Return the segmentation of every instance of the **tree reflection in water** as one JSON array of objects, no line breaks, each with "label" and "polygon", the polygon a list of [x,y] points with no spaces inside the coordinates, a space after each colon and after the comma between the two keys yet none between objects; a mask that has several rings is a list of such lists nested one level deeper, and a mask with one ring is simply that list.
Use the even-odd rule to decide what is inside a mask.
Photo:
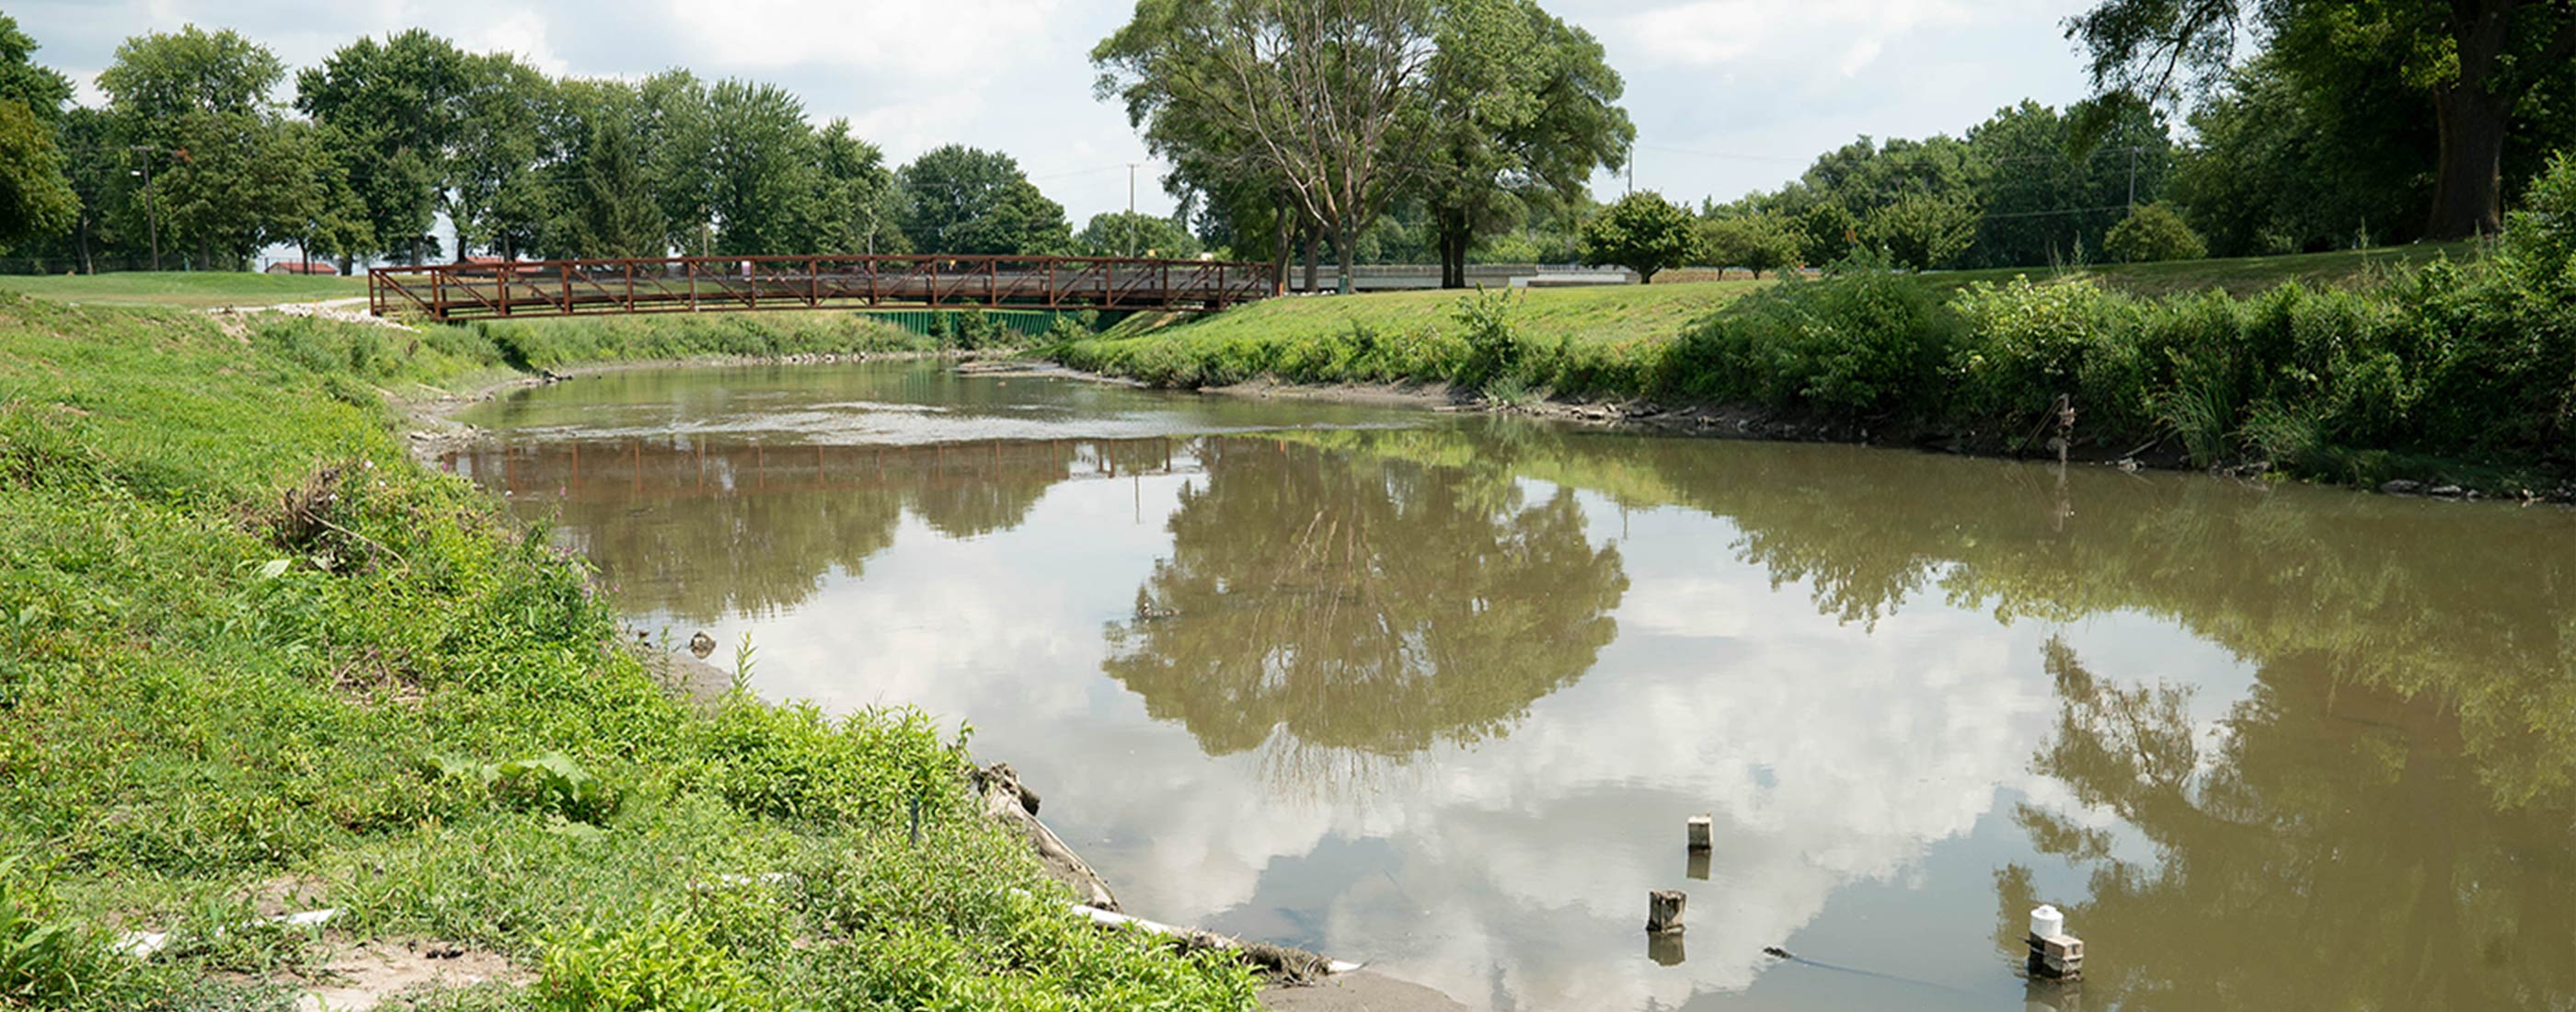
[{"label": "tree reflection in water", "polygon": [[[2123,853],[2119,832],[2025,804],[2015,814],[2038,850],[2089,869],[2089,899],[2064,904],[2092,954],[2085,985],[2088,1004],[2126,1009],[2275,1008],[2551,1008],[2576,993],[2576,919],[2566,899],[2576,891],[2576,864],[2565,845],[2576,811],[2562,795],[2504,804],[2477,784],[2478,771],[2463,753],[2456,714],[2433,702],[2337,681],[2306,657],[2266,664],[2252,695],[2231,708],[2212,755],[2202,755],[2176,688],[2116,685],[2089,672],[2063,644],[2051,643],[2046,663],[2061,692],[2061,723],[2035,764],[2149,843],[2152,853]],[[2038,897],[2030,870],[2015,864],[1998,873],[2000,944],[2017,953],[2019,925]]]},{"label": "tree reflection in water", "polygon": [[2074,794],[2072,811],[2020,804],[2015,815],[2035,851],[2088,871],[2088,896],[2040,895],[2036,869],[2013,863],[1997,873],[1999,956],[2018,963],[2027,911],[2041,900],[2061,904],[2089,947],[2085,1007],[2131,1009],[2564,1007],[2576,990],[2576,854],[2566,843],[2576,824],[2576,526],[2564,510],[2425,503],[2328,490],[2242,487],[2190,476],[2135,476],[1863,451],[1608,437],[1530,437],[1482,446],[1463,435],[1343,433],[1314,436],[1352,453],[1440,461],[1471,451],[1485,467],[1610,494],[1631,505],[1689,505],[1735,525],[1739,558],[1808,585],[1819,612],[1864,624],[1894,614],[1927,589],[2003,620],[2066,623],[2115,612],[2157,616],[2229,650],[2254,669],[2253,687],[2213,725],[2195,725],[2191,685],[2116,682],[2093,673],[2060,641],[2043,650],[2060,714],[2032,767]]},{"label": "tree reflection in water", "polygon": [[1144,699],[1152,716],[1182,722],[1209,754],[1239,753],[1276,741],[1271,759],[1283,778],[1339,782],[1368,773],[1376,760],[1410,755],[1441,741],[1470,742],[1507,729],[1534,701],[1582,676],[1615,633],[1614,610],[1628,585],[1615,547],[1593,547],[1573,491],[1556,488],[1537,497],[1506,474],[1471,472],[1341,453],[1267,439],[1216,439],[1201,446],[1206,482],[1185,490],[1169,523],[1174,544],[1140,590],[1140,618],[1111,628],[1106,672]]}]

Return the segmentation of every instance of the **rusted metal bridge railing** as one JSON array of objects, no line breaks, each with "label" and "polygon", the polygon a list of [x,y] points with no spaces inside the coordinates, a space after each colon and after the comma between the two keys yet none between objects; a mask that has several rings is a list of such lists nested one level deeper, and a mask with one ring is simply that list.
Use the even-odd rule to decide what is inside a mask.
[{"label": "rusted metal bridge railing", "polygon": [[957,308],[1211,311],[1277,294],[1277,280],[1270,264],[1186,260],[1053,257],[853,255],[845,256],[778,256],[476,262],[373,269],[369,275],[371,312],[378,316],[414,314],[441,321],[488,318],[551,317],[600,314],[846,308]]}]

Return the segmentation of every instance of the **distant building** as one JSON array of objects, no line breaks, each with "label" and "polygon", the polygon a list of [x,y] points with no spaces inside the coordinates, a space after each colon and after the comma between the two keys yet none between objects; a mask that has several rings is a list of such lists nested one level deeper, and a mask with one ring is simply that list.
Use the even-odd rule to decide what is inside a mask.
[{"label": "distant building", "polygon": [[341,273],[334,264],[326,262],[288,260],[273,262],[265,269],[265,273],[275,275],[303,275],[336,276]]}]

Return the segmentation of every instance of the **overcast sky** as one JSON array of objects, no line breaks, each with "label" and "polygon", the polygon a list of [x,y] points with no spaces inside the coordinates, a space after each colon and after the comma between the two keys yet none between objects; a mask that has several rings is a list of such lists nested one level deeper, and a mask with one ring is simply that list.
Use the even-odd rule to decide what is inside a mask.
[{"label": "overcast sky", "polygon": [[[1118,107],[1094,99],[1087,50],[1126,19],[1131,0],[629,0],[615,4],[508,0],[349,0],[330,4],[257,0],[17,0],[2,8],[42,45],[37,59],[76,78],[85,102],[101,101],[94,80],[125,36],[188,25],[232,28],[273,49],[290,66],[312,65],[354,37],[422,26],[474,50],[511,50],[551,74],[640,77],[669,67],[776,82],[801,94],[816,121],[845,115],[897,163],[951,140],[1006,151],[1079,223],[1128,203],[1128,162],[1142,162],[1135,194],[1140,210],[1168,211],[1158,174]],[[2059,107],[2083,96],[2081,67],[2058,25],[2082,0],[1551,0],[1550,10],[1596,34],[1628,85],[1624,102],[1639,130],[1635,184],[1683,201],[1734,197],[1794,178],[1816,154],[1863,134],[1884,137],[1958,132],[2026,96]],[[1595,191],[1615,196],[1625,181],[1604,177]]]}]

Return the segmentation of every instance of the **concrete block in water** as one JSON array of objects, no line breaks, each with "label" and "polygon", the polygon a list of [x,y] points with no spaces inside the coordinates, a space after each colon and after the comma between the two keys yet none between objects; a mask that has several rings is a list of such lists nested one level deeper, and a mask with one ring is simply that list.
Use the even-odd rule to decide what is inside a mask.
[{"label": "concrete block in water", "polygon": [[1654,890],[1649,893],[1649,910],[1646,927],[1649,932],[1660,933],[1679,932],[1683,930],[1683,917],[1686,900],[1685,893],[1673,890]]}]

